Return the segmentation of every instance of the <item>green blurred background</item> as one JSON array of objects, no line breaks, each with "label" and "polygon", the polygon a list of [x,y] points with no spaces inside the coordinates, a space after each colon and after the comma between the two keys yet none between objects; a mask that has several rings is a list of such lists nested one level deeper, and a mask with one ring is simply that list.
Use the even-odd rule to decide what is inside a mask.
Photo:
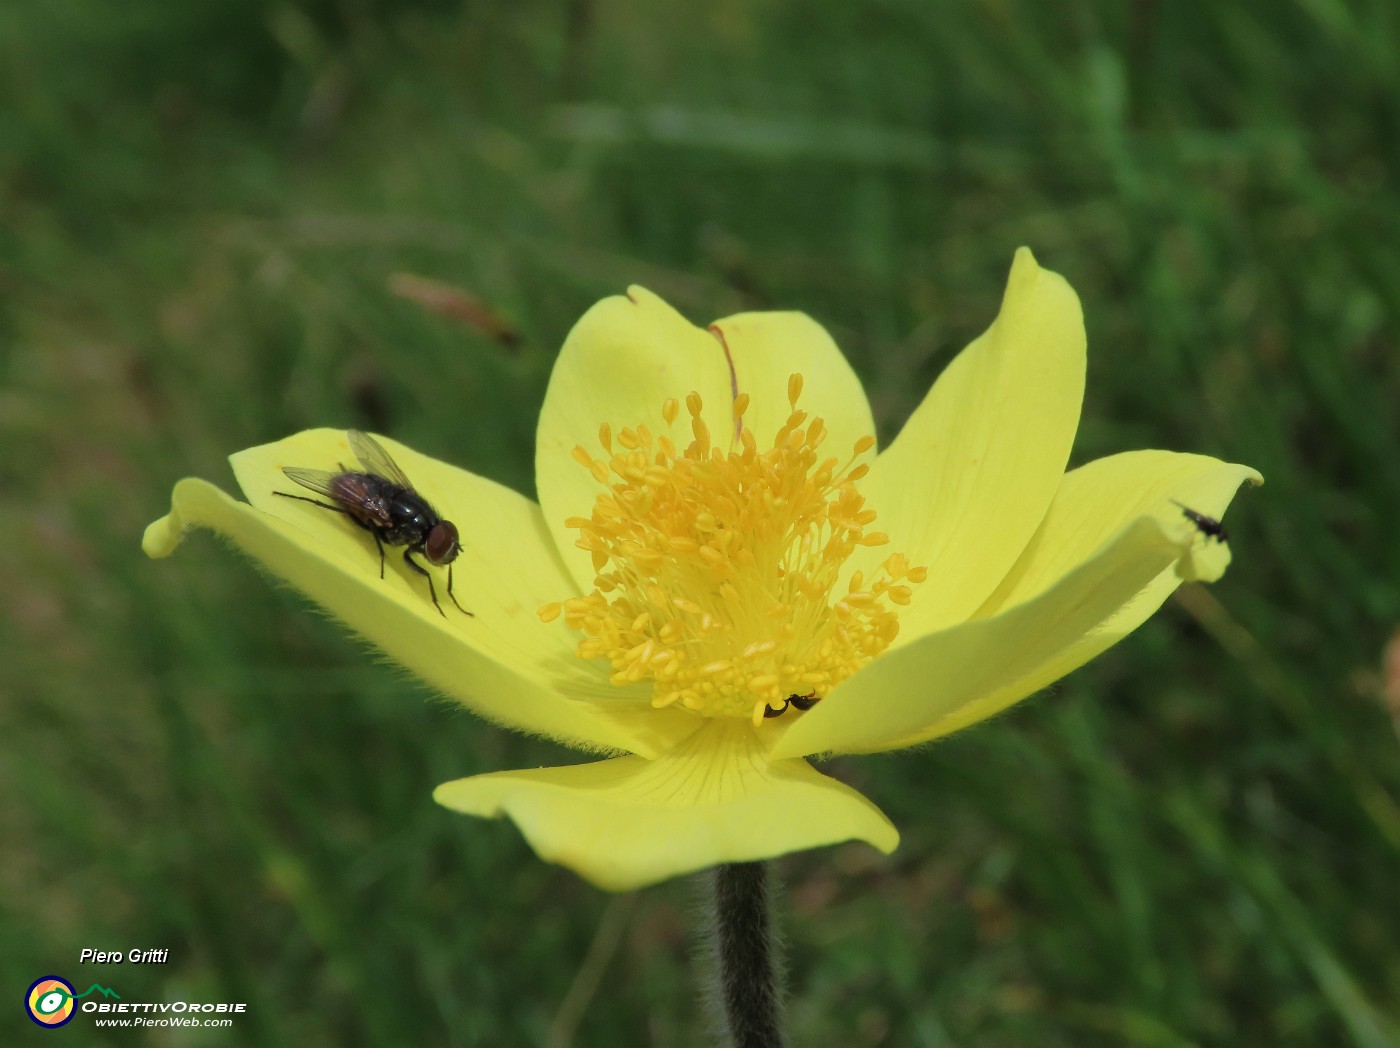
[{"label": "green blurred background", "polygon": [[[1217,587],[1186,589],[1136,635],[1053,690],[996,721],[917,752],[836,762],[830,770],[870,794],[904,832],[890,859],[855,845],[782,859],[795,1043],[805,1046],[1362,1046],[1400,1045],[1400,747],[1383,696],[1382,650],[1399,623],[1400,10],[1386,0],[1245,0],[1226,4],[723,0],[687,8],[620,0],[480,4],[446,0],[21,0],[0,5],[0,474],[4,482],[0,713],[0,972],[7,1032],[99,1044],[85,1018],[60,1036],[30,1027],[16,1005],[37,975],[102,978],[133,999],[234,999],[251,1009],[233,1030],[123,1037],[119,1044],[685,1046],[704,1043],[692,951],[694,885],[680,881],[615,899],[534,858],[510,824],[467,821],[430,802],[436,783],[476,772],[579,759],[492,728],[440,701],[204,535],[160,564],[141,557],[138,537],[184,474],[231,483],[226,454],[316,424],[373,428],[532,494],[533,427],[554,353],[573,320],[595,299],[643,282],[700,322],[744,308],[802,308],[830,327],[866,383],[887,440],[949,358],[993,317],[1014,247],[1026,243],[1082,295],[1090,340],[1089,392],[1074,461],[1140,446],[1192,450],[1252,464],[1268,477],[1229,517],[1236,565]],[[85,948],[169,947],[162,968],[77,966]]]}]

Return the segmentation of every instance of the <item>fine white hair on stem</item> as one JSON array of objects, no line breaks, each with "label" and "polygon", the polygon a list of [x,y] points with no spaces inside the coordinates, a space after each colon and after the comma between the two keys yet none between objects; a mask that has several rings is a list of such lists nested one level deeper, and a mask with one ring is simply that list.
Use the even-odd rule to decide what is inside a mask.
[{"label": "fine white hair on stem", "polygon": [[768,868],[762,861],[721,865],[709,872],[705,886],[703,919],[697,925],[702,929],[699,945],[702,957],[704,1004],[722,1044],[730,1048],[785,1048],[787,1042],[784,1030],[781,947],[773,928]]}]

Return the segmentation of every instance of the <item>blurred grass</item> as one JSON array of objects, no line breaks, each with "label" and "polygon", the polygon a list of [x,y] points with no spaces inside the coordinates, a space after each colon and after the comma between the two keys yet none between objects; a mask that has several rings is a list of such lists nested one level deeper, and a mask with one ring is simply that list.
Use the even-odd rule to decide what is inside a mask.
[{"label": "blurred grass", "polygon": [[[1075,460],[1149,445],[1205,452],[1256,465],[1269,480],[1230,516],[1236,565],[1213,591],[1187,592],[1128,642],[1012,715],[927,750],[836,765],[902,827],[902,849],[887,861],[854,846],[782,860],[795,1043],[1016,1046],[1400,1045],[1400,751],[1379,697],[1379,651],[1400,622],[1400,383],[1395,332],[1400,309],[1400,15],[1380,0],[1168,4],[738,3],[665,11],[631,0],[467,6],[445,0],[29,2],[0,6],[0,478],[5,484],[0,780],[0,975],[16,993],[43,971],[77,977],[80,948],[170,947],[168,966],[102,971],[135,997],[201,996],[250,1002],[235,1033],[168,1044],[517,1044],[572,1043],[697,1044],[689,885],[647,890],[629,910],[533,858],[509,825],[466,822],[431,804],[433,785],[469,773],[577,758],[488,728],[437,701],[205,538],[168,563],[146,563],[136,545],[179,475],[229,480],[225,454],[312,425],[367,425],[529,492],[535,417],[556,346],[586,305],[632,280],[650,285],[700,322],[744,307],[804,308],[833,329],[865,381],[888,439],[944,363],[993,316],[1013,247],[1027,242],[1083,296],[1091,344],[1089,395]],[[467,290],[515,326],[516,349],[392,293],[392,276],[407,272]]]}]

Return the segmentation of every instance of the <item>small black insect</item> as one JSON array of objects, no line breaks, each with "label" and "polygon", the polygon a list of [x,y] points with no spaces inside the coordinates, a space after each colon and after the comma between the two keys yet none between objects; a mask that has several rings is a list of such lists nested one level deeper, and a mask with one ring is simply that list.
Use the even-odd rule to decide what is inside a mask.
[{"label": "small black insect", "polygon": [[430,596],[439,613],[446,617],[437,599],[432,578],[428,571],[411,557],[415,552],[423,555],[432,565],[448,565],[448,596],[461,612],[473,616],[455,600],[451,563],[461,550],[455,524],[442,519],[417,491],[391,456],[371,435],[355,430],[348,430],[348,440],[364,471],[348,471],[342,463],[338,472],[284,466],[283,473],[293,481],[331,499],[334,504],[276,490],[272,494],[307,502],[341,514],[374,536],[380,557],[380,579],[384,578],[384,545],[407,546],[402,557],[407,565],[428,580]]},{"label": "small black insect", "polygon": [[1228,534],[1219,520],[1200,513],[1175,500],[1171,500],[1176,505],[1182,509],[1183,515],[1195,525],[1200,532],[1206,536],[1208,540],[1212,538],[1222,544],[1228,542]]},{"label": "small black insect", "polygon": [[764,718],[773,718],[779,716],[786,711],[789,705],[800,711],[806,711],[811,709],[820,701],[820,697],[814,691],[804,695],[794,694],[785,699],[780,707],[775,708],[770,705],[765,705]]}]

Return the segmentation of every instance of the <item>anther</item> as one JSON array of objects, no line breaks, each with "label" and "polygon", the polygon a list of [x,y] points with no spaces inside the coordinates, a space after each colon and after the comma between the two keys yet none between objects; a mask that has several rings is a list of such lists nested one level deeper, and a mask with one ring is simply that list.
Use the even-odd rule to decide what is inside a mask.
[{"label": "anther", "polygon": [[[597,429],[602,461],[578,447],[572,454],[602,485],[590,515],[569,518],[596,572],[592,594],[538,609],[543,623],[563,615],[568,626],[583,633],[576,650],[581,657],[609,661],[611,680],[620,685],[651,681],[653,706],[684,708],[706,716],[751,717],[755,726],[792,708],[804,711],[887,647],[898,633],[897,606],[907,603],[927,572],[895,553],[877,570],[854,574],[841,586],[842,566],[858,547],[887,543],[884,533],[864,531],[876,519],[853,485],[869,468],[818,457],[816,448],[830,435],[822,419],[798,408],[804,380],[796,373],[788,379],[789,413],[768,444],[742,424],[729,448],[714,447],[698,391],[684,396],[693,441],[683,450],[642,424],[614,431],[606,423]],[[731,418],[737,423],[752,406],[745,392],[730,401]],[[659,410],[667,426],[679,418],[680,401],[670,397]],[[854,444],[857,456],[875,446],[873,437]]]}]

